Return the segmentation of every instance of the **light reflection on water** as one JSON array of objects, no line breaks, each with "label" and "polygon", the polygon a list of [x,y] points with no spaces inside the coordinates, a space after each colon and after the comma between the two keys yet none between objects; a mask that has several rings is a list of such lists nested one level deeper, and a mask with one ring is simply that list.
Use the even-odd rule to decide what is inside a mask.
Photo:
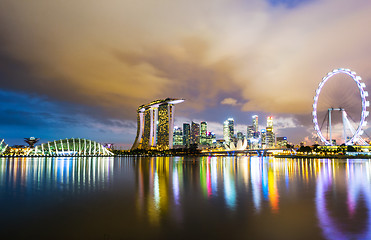
[{"label": "light reflection on water", "polygon": [[[175,205],[179,205],[180,196],[185,195],[190,191],[185,191],[186,184],[182,180],[187,177],[188,183],[193,183],[193,192],[202,191],[202,198],[209,199],[215,197],[223,197],[225,207],[231,211],[236,211],[244,205],[252,202],[256,214],[268,208],[272,215],[280,213],[280,196],[290,195],[300,199],[301,191],[311,185],[316,184],[313,200],[318,220],[318,225],[321,229],[325,238],[330,239],[371,239],[371,193],[370,170],[370,160],[316,160],[312,159],[306,160],[278,159],[265,159],[242,157],[237,158],[231,157],[206,157],[201,159],[190,170],[199,172],[199,175],[191,172],[183,174],[190,164],[186,161],[168,161],[158,158],[149,159],[150,166],[150,172],[140,171],[138,178],[139,187],[138,200],[143,200],[145,186],[144,182],[148,182],[149,190],[147,194],[149,199],[154,199],[154,205],[150,200],[146,203],[141,201],[137,207],[147,214],[151,222],[155,224],[159,223],[160,217],[170,211],[172,206],[169,202],[173,201]],[[366,204],[364,211],[368,213],[366,227],[359,232],[347,232],[347,228],[353,229],[345,224],[358,224],[360,220],[354,214],[355,209],[360,202],[365,200]],[[331,205],[334,200],[338,206],[342,200],[349,207],[344,210],[349,212],[350,219],[345,223],[340,219],[331,219],[332,211],[339,211],[339,209],[327,209],[327,204]],[[326,193],[330,190],[334,192],[339,191],[346,191],[348,199],[335,198],[326,203]],[[138,160],[139,169],[143,170],[142,164],[147,165],[148,159],[144,160]],[[243,203],[239,196],[247,192],[247,195],[240,197],[247,202]],[[143,176],[148,174],[148,178]]]},{"label": "light reflection on water", "polygon": [[[74,213],[76,218],[82,218],[88,227],[92,224],[103,225],[108,221],[116,222],[125,221],[130,222],[132,228],[119,227],[109,229],[110,235],[119,238],[134,236],[140,238],[173,236],[179,233],[182,238],[191,237],[195,233],[215,238],[238,238],[246,236],[252,239],[371,239],[371,160],[327,160],[309,159],[305,160],[246,157],[135,157],[114,158],[95,157],[91,158],[22,158],[0,159],[0,194],[1,206],[12,205],[11,201],[34,195],[33,204],[51,194],[61,197],[60,193],[64,193],[63,198],[68,200],[66,193],[75,196],[98,196],[101,211],[94,212],[94,206],[86,199],[70,198],[74,205],[83,205],[87,210],[91,208],[93,217],[86,217],[81,213]],[[78,237],[102,236],[109,230],[98,228],[89,231],[90,236],[82,235]],[[222,224],[226,235],[209,231]],[[73,239],[68,234],[60,238],[66,237]],[[106,214],[110,215],[109,219],[105,218]],[[37,214],[43,214],[42,209]],[[55,211],[54,215],[61,214]],[[143,228],[147,230],[140,232]]]},{"label": "light reflection on water", "polygon": [[26,191],[32,192],[41,190],[46,191],[54,191],[58,190],[71,192],[92,191],[103,188],[110,180],[110,173],[113,168],[114,158],[95,158],[93,157],[81,158],[61,157],[59,158],[18,158],[0,159],[0,186],[6,190],[15,189],[19,192]]}]

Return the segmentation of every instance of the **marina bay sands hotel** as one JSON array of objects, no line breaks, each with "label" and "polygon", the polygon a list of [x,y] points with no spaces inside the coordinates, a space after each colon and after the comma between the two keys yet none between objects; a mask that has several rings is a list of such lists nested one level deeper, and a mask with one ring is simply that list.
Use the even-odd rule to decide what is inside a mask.
[{"label": "marina bay sands hotel", "polygon": [[171,149],[173,145],[174,112],[174,105],[180,103],[184,101],[183,99],[172,99],[168,98],[163,100],[156,100],[144,105],[141,105],[137,110],[137,133],[136,138],[131,150],[140,149],[151,150],[149,149],[166,150]]}]

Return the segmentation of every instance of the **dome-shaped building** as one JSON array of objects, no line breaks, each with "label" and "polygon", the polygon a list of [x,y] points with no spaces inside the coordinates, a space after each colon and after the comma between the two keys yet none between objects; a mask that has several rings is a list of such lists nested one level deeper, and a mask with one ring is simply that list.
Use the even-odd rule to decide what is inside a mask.
[{"label": "dome-shaped building", "polygon": [[114,154],[101,144],[97,142],[91,140],[78,138],[72,138],[68,139],[64,139],[51,141],[35,146],[35,148],[31,149],[28,155],[41,155],[62,156],[103,156],[112,155]]}]

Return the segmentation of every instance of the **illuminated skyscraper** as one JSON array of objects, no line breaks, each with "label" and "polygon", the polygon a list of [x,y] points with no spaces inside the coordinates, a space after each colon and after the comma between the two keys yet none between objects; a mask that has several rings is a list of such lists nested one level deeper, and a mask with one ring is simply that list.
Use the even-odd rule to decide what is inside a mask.
[{"label": "illuminated skyscraper", "polygon": [[252,116],[253,122],[253,128],[254,132],[258,132],[259,131],[258,122],[258,115],[254,115]]},{"label": "illuminated skyscraper", "polygon": [[183,132],[181,128],[179,127],[174,127],[173,138],[173,146],[183,146]]},{"label": "illuminated skyscraper", "polygon": [[205,122],[201,122],[200,125],[200,144],[202,145],[206,145],[207,143],[207,123]]},{"label": "illuminated skyscraper", "polygon": [[224,139],[226,144],[228,144],[232,141],[234,140],[234,120],[233,118],[229,118],[224,122],[223,127],[223,133]]},{"label": "illuminated skyscraper", "polygon": [[274,147],[275,145],[275,135],[273,129],[273,117],[269,116],[268,118],[267,116],[267,120],[266,135],[266,143],[267,147]]},{"label": "illuminated skyscraper", "polygon": [[142,105],[137,109],[138,116],[137,117],[137,135],[134,143],[131,149],[155,149],[164,150],[172,148],[173,144],[174,109],[174,104],[180,103],[185,100],[179,99],[172,99],[168,98],[164,100],[157,100],[152,102],[148,104]]},{"label": "illuminated skyscraper", "polygon": [[261,130],[260,139],[260,144],[261,148],[266,148],[267,146],[266,140],[267,136],[267,133],[265,129],[263,129]]},{"label": "illuminated skyscraper", "polygon": [[185,147],[189,147],[190,143],[190,124],[186,123],[183,123],[183,144]]},{"label": "illuminated skyscraper", "polygon": [[254,137],[254,127],[251,125],[250,124],[247,128],[247,139],[250,139]]},{"label": "illuminated skyscraper", "polygon": [[245,137],[243,133],[241,132],[237,132],[237,140],[239,140],[243,141]]},{"label": "illuminated skyscraper", "polygon": [[216,144],[216,135],[213,133],[212,132],[208,132],[206,141],[206,145],[211,146],[215,146]]},{"label": "illuminated skyscraper", "polygon": [[270,116],[268,117],[267,118],[267,127],[271,127],[273,132],[273,118],[274,117]]},{"label": "illuminated skyscraper", "polygon": [[249,148],[252,149],[259,148],[261,144],[261,136],[259,131],[258,120],[258,115],[253,115],[252,118],[252,125],[248,126],[247,131],[247,136],[249,144]]},{"label": "illuminated skyscraper", "polygon": [[196,145],[200,144],[200,125],[192,121],[191,126],[190,143],[191,144],[198,144]]}]

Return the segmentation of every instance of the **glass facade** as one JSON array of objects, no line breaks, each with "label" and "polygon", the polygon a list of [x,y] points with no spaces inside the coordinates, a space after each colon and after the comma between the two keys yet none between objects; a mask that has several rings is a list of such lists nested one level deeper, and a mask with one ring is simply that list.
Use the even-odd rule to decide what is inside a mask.
[{"label": "glass facade", "polygon": [[200,125],[200,144],[203,145],[207,145],[207,123],[205,122],[201,122]]},{"label": "glass facade", "polygon": [[253,117],[252,115],[253,123],[253,128],[254,132],[258,132],[259,131],[258,120],[258,115],[254,115]]},{"label": "glass facade", "polygon": [[184,123],[183,126],[183,145],[187,147],[189,147],[190,143],[190,124],[186,123]]},{"label": "glass facade", "polygon": [[271,116],[267,118],[266,136],[266,146],[269,148],[275,147],[275,134],[273,130],[273,116],[272,118]]},{"label": "glass facade", "polygon": [[191,127],[191,133],[190,140],[190,144],[197,144],[197,146],[200,142],[200,124],[198,124],[194,122],[192,122]]},{"label": "glass facade", "polygon": [[183,146],[183,132],[181,128],[179,127],[174,127],[173,136],[173,146]]},{"label": "glass facade", "polygon": [[254,127],[251,125],[247,127],[247,138],[250,139],[254,137]]},{"label": "glass facade", "polygon": [[228,144],[233,141],[234,141],[234,120],[233,118],[229,118],[224,122],[223,127],[223,135],[225,143]]}]

